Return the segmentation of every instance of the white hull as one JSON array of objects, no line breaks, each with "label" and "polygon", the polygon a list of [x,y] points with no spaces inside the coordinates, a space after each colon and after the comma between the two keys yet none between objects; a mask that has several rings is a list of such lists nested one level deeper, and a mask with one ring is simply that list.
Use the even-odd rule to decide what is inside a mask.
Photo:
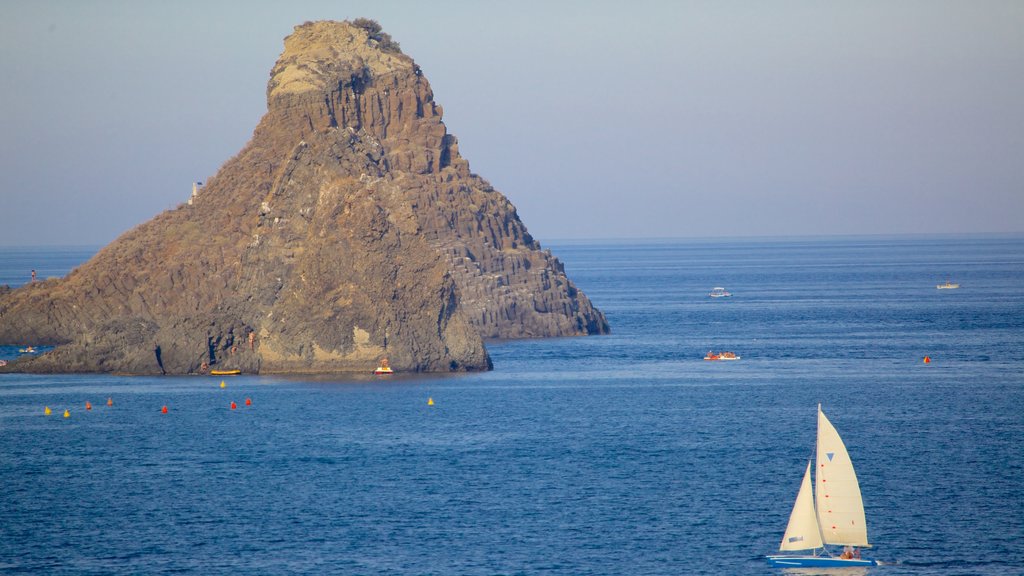
[{"label": "white hull", "polygon": [[868,559],[856,559],[858,558],[844,559],[835,557],[821,556],[796,556],[772,555],[767,557],[769,565],[773,567],[812,567],[835,568],[843,568],[867,566],[873,566],[878,565],[876,561]]}]

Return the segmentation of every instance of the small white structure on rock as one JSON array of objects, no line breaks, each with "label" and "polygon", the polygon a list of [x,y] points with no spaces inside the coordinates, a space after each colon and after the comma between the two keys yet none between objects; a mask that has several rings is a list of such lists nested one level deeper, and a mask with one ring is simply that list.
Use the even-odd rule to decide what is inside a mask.
[{"label": "small white structure on rock", "polygon": [[197,198],[199,193],[200,186],[201,188],[203,184],[202,182],[193,182],[192,187],[192,192],[187,204],[192,206],[194,202]]}]

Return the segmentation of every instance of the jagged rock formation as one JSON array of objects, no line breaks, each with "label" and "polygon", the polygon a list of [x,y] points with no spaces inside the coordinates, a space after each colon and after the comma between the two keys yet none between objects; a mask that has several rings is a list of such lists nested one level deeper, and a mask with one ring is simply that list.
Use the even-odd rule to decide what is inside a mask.
[{"label": "jagged rock formation", "polygon": [[271,74],[267,92],[268,110],[245,148],[223,166],[192,201],[129,231],[65,278],[31,284],[0,296],[0,343],[55,344],[57,349],[40,357],[11,364],[6,369],[29,371],[99,371],[133,373],[197,373],[212,367],[256,372],[368,371],[385,355],[396,370],[435,371],[487,369],[490,365],[482,339],[579,335],[608,332],[606,319],[568,279],[560,263],[531,237],[506,198],[472,172],[442,122],[442,112],[418,66],[371,21],[307,23],[295,28]]}]

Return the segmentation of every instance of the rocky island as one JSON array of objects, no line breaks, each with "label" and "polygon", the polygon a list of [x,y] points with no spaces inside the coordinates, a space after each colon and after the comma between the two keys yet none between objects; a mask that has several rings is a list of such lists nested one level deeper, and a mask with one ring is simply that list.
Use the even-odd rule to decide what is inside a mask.
[{"label": "rocky island", "polygon": [[0,344],[56,346],[45,354],[12,362],[0,370],[28,372],[105,372],[135,374],[195,374],[217,369],[257,373],[369,372],[385,356],[396,371],[458,371],[490,369],[484,340],[599,334],[609,331],[605,318],[568,279],[560,262],[530,236],[509,200],[472,171],[442,121],[442,112],[422,71],[373,20],[359,19],[349,22],[314,22],[295,27],[271,72],[267,90],[267,110],[248,144],[184,204],[128,231],[64,278],[31,283],[14,290],[0,288]]}]

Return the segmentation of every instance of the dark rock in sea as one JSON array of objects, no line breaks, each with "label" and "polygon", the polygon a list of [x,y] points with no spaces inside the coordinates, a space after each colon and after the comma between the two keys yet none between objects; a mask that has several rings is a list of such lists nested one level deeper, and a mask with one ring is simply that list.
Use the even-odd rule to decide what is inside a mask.
[{"label": "dark rock in sea", "polygon": [[398,371],[449,371],[489,369],[483,339],[603,334],[609,330],[606,319],[567,278],[560,262],[529,235],[510,202],[471,170],[442,121],[442,113],[420,68],[373,21],[315,22],[296,27],[272,71],[267,91],[268,109],[248,144],[187,203],[129,231],[65,278],[34,283],[0,294],[0,344],[57,345],[47,354],[14,362],[2,369],[33,372],[199,373],[214,368],[266,373],[371,371],[385,355]]}]

